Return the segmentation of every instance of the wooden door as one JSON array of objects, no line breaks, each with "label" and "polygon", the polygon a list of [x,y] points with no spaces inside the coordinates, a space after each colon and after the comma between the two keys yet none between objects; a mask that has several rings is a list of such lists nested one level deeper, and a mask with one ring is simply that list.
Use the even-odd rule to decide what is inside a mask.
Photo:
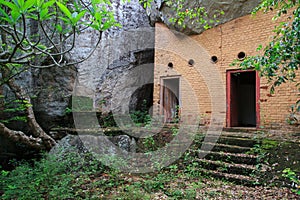
[{"label": "wooden door", "polygon": [[179,104],[179,79],[177,78],[173,78],[175,79],[167,79],[163,80],[162,92],[162,96],[161,100],[162,104],[162,109],[161,114],[165,115],[164,116],[164,122],[165,122],[169,123],[174,121],[177,116],[177,107]]}]

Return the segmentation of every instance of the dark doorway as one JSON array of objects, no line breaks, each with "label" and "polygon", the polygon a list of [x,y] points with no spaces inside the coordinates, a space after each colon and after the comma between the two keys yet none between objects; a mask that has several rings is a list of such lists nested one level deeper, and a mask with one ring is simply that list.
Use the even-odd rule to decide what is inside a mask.
[{"label": "dark doorway", "polygon": [[[151,107],[153,106],[153,83],[148,83],[150,84],[146,84],[136,90],[132,95],[130,99],[129,108],[129,112],[132,113],[136,111],[145,111],[149,112]],[[151,114],[153,113],[148,113]]]},{"label": "dark doorway", "polygon": [[254,127],[258,126],[259,120],[259,115],[258,94],[259,88],[258,83],[259,85],[257,74],[255,71],[228,71],[227,74],[227,127]]},{"label": "dark doorway", "polygon": [[161,98],[162,105],[161,114],[164,115],[164,122],[170,123],[172,122],[176,122],[176,119],[178,119],[178,115],[179,97],[179,78],[165,78],[167,79],[162,79]]}]

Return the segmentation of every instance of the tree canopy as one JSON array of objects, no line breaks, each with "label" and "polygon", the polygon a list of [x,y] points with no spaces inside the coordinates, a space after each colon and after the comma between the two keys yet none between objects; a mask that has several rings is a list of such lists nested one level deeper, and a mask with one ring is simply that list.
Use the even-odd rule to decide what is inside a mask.
[{"label": "tree canopy", "polygon": [[72,65],[81,62],[90,56],[94,52],[92,51],[81,60],[73,61],[67,58],[68,54],[74,49],[77,36],[82,33],[87,29],[91,28],[98,32],[98,38],[93,49],[94,50],[101,40],[102,32],[114,26],[119,26],[115,20],[110,1],[108,0],[77,1],[31,0],[20,0],[8,1],[0,0],[0,27],[1,33],[0,44],[0,58],[1,72],[6,75],[2,81],[2,84],[23,71],[31,67],[47,67]]}]

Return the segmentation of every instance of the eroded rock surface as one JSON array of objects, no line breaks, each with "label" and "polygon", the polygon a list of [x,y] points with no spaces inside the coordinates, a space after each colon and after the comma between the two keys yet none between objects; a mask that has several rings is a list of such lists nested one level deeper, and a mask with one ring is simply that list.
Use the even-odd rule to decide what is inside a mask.
[{"label": "eroded rock surface", "polygon": [[[222,0],[218,1],[214,0],[203,0],[197,1],[193,0],[184,1],[184,8],[191,8],[195,6],[195,4],[205,7],[207,11],[210,19],[214,14],[216,14],[218,10],[223,10],[225,14],[217,18],[221,21],[211,25],[213,26],[227,22],[234,19],[248,14],[259,4],[260,0]],[[175,27],[170,23],[169,19],[174,16],[174,10],[167,6],[166,1],[162,0],[155,0],[153,4],[152,3],[152,8],[147,10],[147,13],[150,18],[152,26],[156,22],[162,22],[168,26],[169,28],[177,30],[185,33],[186,34],[199,34],[205,30],[205,29],[200,26],[196,23],[193,24],[192,21],[187,21],[185,30],[180,27]]]}]

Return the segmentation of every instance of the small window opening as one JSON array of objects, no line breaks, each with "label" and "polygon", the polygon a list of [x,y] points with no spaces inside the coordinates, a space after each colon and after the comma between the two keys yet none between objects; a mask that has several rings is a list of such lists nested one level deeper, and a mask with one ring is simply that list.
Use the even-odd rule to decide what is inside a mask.
[{"label": "small window opening", "polygon": [[188,62],[189,65],[192,66],[196,63],[195,62],[193,59],[190,59]]},{"label": "small window opening", "polygon": [[245,59],[246,55],[245,52],[239,52],[238,55],[238,59],[241,60]]},{"label": "small window opening", "polygon": [[212,62],[215,63],[219,60],[218,59],[217,56],[212,56],[211,59]]},{"label": "small window opening", "polygon": [[173,64],[174,63],[170,62],[168,63],[168,67],[173,68]]}]

